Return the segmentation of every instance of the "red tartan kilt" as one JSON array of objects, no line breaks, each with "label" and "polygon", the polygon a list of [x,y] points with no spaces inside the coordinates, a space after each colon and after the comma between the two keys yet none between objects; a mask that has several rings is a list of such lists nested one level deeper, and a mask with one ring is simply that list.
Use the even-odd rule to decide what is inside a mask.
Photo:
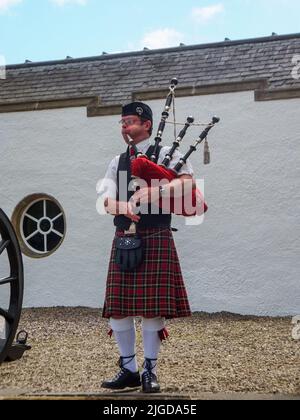
[{"label": "red tartan kilt", "polygon": [[157,317],[174,318],[191,316],[191,312],[174,241],[172,233],[170,229],[156,229],[144,230],[140,233],[143,239],[144,253],[145,254],[143,263],[138,269],[131,273],[121,272],[114,261],[115,255],[115,247],[113,242],[107,278],[106,294],[102,317],[109,318],[113,316],[140,316],[153,318]]}]

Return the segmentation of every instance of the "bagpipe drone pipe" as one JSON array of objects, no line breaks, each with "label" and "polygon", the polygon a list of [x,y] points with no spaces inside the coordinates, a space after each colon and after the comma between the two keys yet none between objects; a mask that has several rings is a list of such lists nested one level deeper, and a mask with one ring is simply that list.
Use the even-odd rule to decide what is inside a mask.
[{"label": "bagpipe drone pipe", "polygon": [[[130,147],[134,150],[135,158],[131,162],[131,174],[133,179],[141,179],[145,181],[148,186],[153,186],[153,180],[158,181],[170,182],[179,177],[181,169],[183,168],[191,154],[197,150],[197,146],[205,140],[204,151],[204,164],[210,164],[210,154],[207,139],[208,134],[213,127],[221,120],[217,117],[213,117],[211,123],[207,124],[205,128],[186,154],[182,157],[174,168],[169,168],[171,162],[175,153],[186,134],[189,127],[194,124],[194,118],[189,116],[183,128],[175,140],[172,147],[163,160],[161,164],[157,164],[160,146],[159,145],[162,140],[162,135],[166,125],[172,103],[175,98],[175,89],[178,83],[177,79],[172,79],[162,116],[155,141],[154,151],[150,159],[138,151],[136,146],[133,141],[130,141]],[[169,198],[160,198],[159,205],[162,209],[167,209],[172,213],[186,217],[199,216],[207,211],[208,207],[201,192],[193,182],[192,192],[190,196],[185,195],[184,191]]]}]

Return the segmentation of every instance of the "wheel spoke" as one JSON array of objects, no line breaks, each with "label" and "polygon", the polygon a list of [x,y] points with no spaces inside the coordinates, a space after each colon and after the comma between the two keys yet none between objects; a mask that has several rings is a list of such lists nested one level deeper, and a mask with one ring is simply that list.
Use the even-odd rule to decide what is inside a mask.
[{"label": "wheel spoke", "polygon": [[63,216],[63,213],[61,213],[55,217],[52,219],[51,219],[53,223],[55,221],[62,216]]},{"label": "wheel spoke", "polygon": [[27,237],[26,238],[27,242],[29,240],[38,233],[40,232],[37,230],[36,231],[32,233],[32,234]]},{"label": "wheel spoke", "polygon": [[48,251],[47,248],[47,236],[48,235],[44,234],[44,252],[46,253]]},{"label": "wheel spoke", "polygon": [[7,277],[9,278],[0,279],[0,285],[2,285],[10,283],[17,280],[17,278],[15,277]]},{"label": "wheel spoke", "polygon": [[9,240],[5,241],[3,239],[0,243],[0,256],[3,252],[8,246],[10,242]]},{"label": "wheel spoke", "polygon": [[52,233],[54,233],[58,236],[62,238],[63,238],[63,234],[61,234],[61,233],[54,229],[53,228]]},{"label": "wheel spoke", "polygon": [[40,221],[27,213],[23,216],[26,217],[27,217],[32,220],[36,222],[37,223]]},{"label": "wheel spoke", "polygon": [[47,212],[46,207],[46,200],[44,200],[43,203],[43,217],[46,217],[47,215],[46,210]]},{"label": "wheel spoke", "polygon": [[9,313],[1,308],[0,309],[0,316],[4,317],[7,322],[9,323],[13,323],[14,319]]}]

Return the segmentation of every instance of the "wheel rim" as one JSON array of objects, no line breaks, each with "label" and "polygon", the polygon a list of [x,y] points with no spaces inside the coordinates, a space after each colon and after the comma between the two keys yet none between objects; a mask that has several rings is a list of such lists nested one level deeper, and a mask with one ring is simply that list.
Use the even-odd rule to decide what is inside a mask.
[{"label": "wheel rim", "polygon": [[66,219],[64,211],[59,202],[52,196],[45,194],[33,194],[26,197],[18,204],[13,213],[12,218],[12,224],[16,233],[22,253],[31,258],[45,258],[51,255],[59,249],[65,239],[66,233]]},{"label": "wheel rim", "polygon": [[0,364],[4,361],[15,337],[21,315],[23,296],[23,284],[24,280],[23,275],[23,268],[22,257],[18,241],[13,228],[9,220],[3,211],[0,208],[0,265],[7,257],[8,261],[8,272],[4,278],[0,278],[0,298],[1,296],[1,289],[5,285],[9,287],[8,306],[9,307],[4,309],[0,304],[0,316],[4,324],[4,336],[0,337]]}]

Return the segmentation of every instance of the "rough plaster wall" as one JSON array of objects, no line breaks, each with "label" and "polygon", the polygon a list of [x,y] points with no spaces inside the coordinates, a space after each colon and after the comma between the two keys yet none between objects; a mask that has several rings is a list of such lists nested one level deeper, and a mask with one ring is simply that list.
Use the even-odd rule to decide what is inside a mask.
[{"label": "rough plaster wall", "polygon": [[[254,102],[253,91],[177,99],[177,119],[183,121],[188,114],[207,122],[213,114],[219,115],[223,121],[210,134],[212,165],[203,167],[202,148],[191,158],[197,178],[204,177],[206,198],[210,206],[203,225],[186,227],[183,219],[177,217],[172,224],[180,229],[175,238],[193,311],[215,312],[221,310],[245,314],[292,315],[300,313],[299,210],[300,205],[299,182],[300,101],[296,99],[284,101]],[[96,197],[95,186],[98,179],[103,176],[112,157],[124,149],[116,117],[86,118],[86,108],[77,108],[24,113],[0,114],[1,180],[0,205],[10,215],[20,200],[28,194],[42,192],[51,194],[59,200],[65,210],[67,219],[67,236],[62,246],[54,255],[42,260],[34,260],[24,257],[26,281],[25,286],[24,306],[102,306],[105,290],[105,282],[113,230],[111,217],[98,216],[95,207]],[[151,101],[157,126],[164,101]],[[186,138],[184,152],[200,132],[195,127]],[[172,128],[168,125],[163,144],[170,144],[172,140]]]}]

